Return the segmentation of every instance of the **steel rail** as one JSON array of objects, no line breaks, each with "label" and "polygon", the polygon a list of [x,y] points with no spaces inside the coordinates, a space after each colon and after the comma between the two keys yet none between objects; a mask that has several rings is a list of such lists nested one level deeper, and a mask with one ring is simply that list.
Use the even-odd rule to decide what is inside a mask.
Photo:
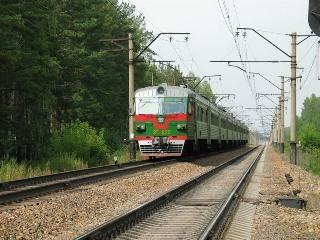
[{"label": "steel rail", "polygon": [[176,198],[210,177],[216,174],[228,166],[247,155],[258,148],[258,146],[251,149],[214,168],[209,170],[202,174],[171,190],[160,196],[128,212],[105,223],[91,230],[74,239],[77,240],[82,240],[105,239],[112,239],[114,238],[129,228],[141,221],[167,204]]},{"label": "steel rail", "polygon": [[[177,159],[170,159],[172,160],[153,161],[149,160],[119,165],[113,165],[102,167],[95,168],[93,169],[91,168],[78,171],[74,171],[60,174],[55,174],[54,176],[58,175],[62,175],[65,179],[58,179],[50,178],[51,175],[38,177],[41,178],[39,179],[49,177],[52,182],[45,182],[45,183],[32,186],[23,187],[20,189],[5,191],[0,192],[0,204],[5,204],[15,202],[49,193],[67,189],[82,185],[104,180],[106,180],[123,175],[133,173],[140,171],[162,166],[177,162]],[[24,181],[22,179],[19,183]],[[94,172],[95,169],[98,172]],[[28,182],[28,179],[24,180]],[[73,177],[66,177],[71,176]]]},{"label": "steel rail", "polygon": [[259,154],[255,159],[250,165],[237,184],[227,198],[212,220],[209,223],[199,239],[200,240],[213,239],[217,239],[224,229],[227,224],[228,218],[233,214],[233,210],[235,210],[238,203],[240,199],[240,197],[244,191],[256,167],[259,160],[264,152],[264,147]]},{"label": "steel rail", "polygon": [[78,176],[92,174],[107,171],[124,168],[131,166],[135,166],[147,163],[154,163],[160,161],[150,160],[144,160],[143,162],[141,161],[132,162],[121,164],[113,164],[102,166],[83,169],[63,172],[48,175],[44,175],[11,181],[9,181],[0,183],[0,194],[2,190],[3,191],[7,191],[26,186],[30,186],[43,183],[60,180],[68,178],[76,177]]}]

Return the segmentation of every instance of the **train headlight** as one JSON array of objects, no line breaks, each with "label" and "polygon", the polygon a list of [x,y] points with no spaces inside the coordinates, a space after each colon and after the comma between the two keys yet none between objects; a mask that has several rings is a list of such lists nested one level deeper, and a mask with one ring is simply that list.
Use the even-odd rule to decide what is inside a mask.
[{"label": "train headlight", "polygon": [[141,132],[146,130],[146,128],[145,124],[137,124],[136,126],[136,130],[138,131],[142,131]]},{"label": "train headlight", "polygon": [[178,124],[177,126],[177,130],[186,130],[186,124]]},{"label": "train headlight", "polygon": [[164,94],[165,90],[166,89],[162,86],[159,86],[157,89],[157,93],[160,94]]}]

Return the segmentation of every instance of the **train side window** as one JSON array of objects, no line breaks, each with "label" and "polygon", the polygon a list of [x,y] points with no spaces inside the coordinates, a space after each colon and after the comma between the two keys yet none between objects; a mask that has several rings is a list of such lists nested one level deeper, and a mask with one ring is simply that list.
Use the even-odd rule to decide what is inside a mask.
[{"label": "train side window", "polygon": [[201,121],[202,119],[202,111],[201,107],[198,106],[198,121]]},{"label": "train side window", "polygon": [[194,114],[194,103],[190,98],[190,101],[188,103],[188,114],[190,115]]},{"label": "train side window", "polygon": [[208,122],[208,110],[205,110],[205,117],[204,121],[207,122]]},{"label": "train side window", "polygon": [[201,107],[197,106],[197,120],[200,120],[200,108]]},{"label": "train side window", "polygon": [[217,125],[218,127],[219,123],[219,116],[218,115],[214,115],[215,120],[214,121],[215,125]]}]

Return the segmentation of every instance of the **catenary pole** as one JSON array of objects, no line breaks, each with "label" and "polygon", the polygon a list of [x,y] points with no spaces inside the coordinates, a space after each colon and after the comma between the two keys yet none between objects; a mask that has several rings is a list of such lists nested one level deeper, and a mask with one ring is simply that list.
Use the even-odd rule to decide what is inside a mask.
[{"label": "catenary pole", "polygon": [[279,97],[279,103],[278,114],[277,118],[278,124],[277,128],[278,126],[278,141],[277,148],[280,152],[281,136],[281,97]]},{"label": "catenary pole", "polygon": [[297,65],[296,58],[297,38],[297,34],[298,33],[294,32],[291,35],[292,40],[291,47],[291,119],[290,140],[290,149],[291,147],[290,155],[290,159],[291,163],[296,164],[297,164],[297,160],[296,155],[297,155],[296,140],[296,69]]},{"label": "catenary pole", "polygon": [[129,160],[131,161],[135,161],[136,159],[136,148],[134,138],[134,87],[134,58],[133,41],[133,37],[131,33],[129,33],[128,36],[128,42],[129,62]]},{"label": "catenary pole", "polygon": [[281,124],[280,147],[280,153],[284,154],[284,104],[285,100],[284,95],[284,76],[282,76],[281,79],[281,101],[280,99],[281,116],[280,118]]}]

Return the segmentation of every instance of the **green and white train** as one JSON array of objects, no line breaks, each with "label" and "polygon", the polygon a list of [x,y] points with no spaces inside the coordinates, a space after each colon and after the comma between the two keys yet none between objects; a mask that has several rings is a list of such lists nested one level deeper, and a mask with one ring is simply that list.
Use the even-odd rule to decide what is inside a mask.
[{"label": "green and white train", "polygon": [[225,110],[193,91],[183,86],[169,86],[162,84],[163,85],[143,88],[136,91],[135,96],[135,114],[134,121],[135,137],[142,155],[153,157],[156,156],[179,156],[186,153],[205,151],[208,149],[218,149],[227,147],[247,144],[249,139],[249,131],[246,125]]}]

